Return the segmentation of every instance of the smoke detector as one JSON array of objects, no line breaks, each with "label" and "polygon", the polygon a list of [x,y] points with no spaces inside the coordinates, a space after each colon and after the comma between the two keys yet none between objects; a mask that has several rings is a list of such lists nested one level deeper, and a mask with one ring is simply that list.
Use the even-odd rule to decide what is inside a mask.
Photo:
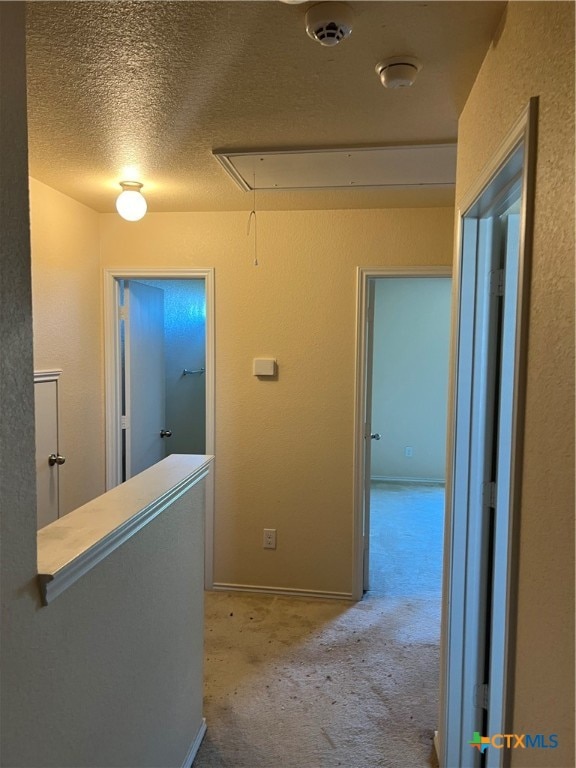
[{"label": "smoke detector", "polygon": [[324,2],[313,6],[306,12],[306,33],[314,40],[327,47],[335,46],[350,35],[352,31],[353,15],[351,8],[344,2]]},{"label": "smoke detector", "polygon": [[418,74],[422,67],[421,63],[418,59],[408,56],[396,56],[383,61],[377,64],[375,69],[380,78],[382,85],[387,88],[400,88],[409,87],[413,85]]}]

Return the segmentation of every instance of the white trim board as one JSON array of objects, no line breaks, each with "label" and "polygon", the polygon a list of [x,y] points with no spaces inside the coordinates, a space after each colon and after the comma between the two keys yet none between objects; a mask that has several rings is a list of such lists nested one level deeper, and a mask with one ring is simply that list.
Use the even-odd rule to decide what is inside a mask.
[{"label": "white trim board", "polygon": [[218,591],[241,592],[291,596],[295,597],[345,600],[349,601],[353,599],[352,593],[320,591],[299,589],[267,586],[261,586],[218,582],[213,583],[213,590]]},{"label": "white trim board", "polygon": [[34,371],[34,383],[40,383],[53,381],[57,381],[62,373],[62,369],[55,369],[53,370],[42,370]]},{"label": "white trim board", "polygon": [[182,765],[182,768],[192,768],[193,762],[200,747],[207,730],[206,718],[203,718],[199,729]]},{"label": "white trim board", "polygon": [[406,484],[412,483],[415,484],[424,484],[441,486],[445,485],[445,480],[436,478],[406,477],[371,475],[371,480],[375,482],[401,483]]}]

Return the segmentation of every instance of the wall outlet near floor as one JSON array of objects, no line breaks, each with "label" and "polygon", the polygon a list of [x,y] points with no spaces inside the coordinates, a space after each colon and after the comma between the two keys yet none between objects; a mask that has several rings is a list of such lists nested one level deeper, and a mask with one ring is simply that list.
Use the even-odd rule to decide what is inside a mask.
[{"label": "wall outlet near floor", "polygon": [[409,446],[407,446],[406,448],[405,446],[404,453],[405,457],[410,458],[414,457],[413,456],[413,447]]},{"label": "wall outlet near floor", "polygon": [[266,527],[263,531],[263,548],[268,549],[276,549],[276,529],[266,529]]}]

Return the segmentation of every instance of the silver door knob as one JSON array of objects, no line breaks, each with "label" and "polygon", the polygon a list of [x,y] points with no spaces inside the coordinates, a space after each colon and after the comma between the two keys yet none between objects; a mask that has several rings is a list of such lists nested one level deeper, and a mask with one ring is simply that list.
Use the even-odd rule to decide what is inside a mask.
[{"label": "silver door knob", "polygon": [[59,465],[63,465],[66,461],[65,457],[59,454],[57,454],[51,453],[48,458],[48,462],[50,466]]},{"label": "silver door knob", "polygon": [[160,437],[162,438],[166,437],[168,438],[172,436],[172,432],[173,431],[169,430],[162,429],[160,432]]},{"label": "silver door knob", "polygon": [[380,439],[381,441],[381,434],[379,433],[373,433],[370,435],[371,439],[379,441]]}]

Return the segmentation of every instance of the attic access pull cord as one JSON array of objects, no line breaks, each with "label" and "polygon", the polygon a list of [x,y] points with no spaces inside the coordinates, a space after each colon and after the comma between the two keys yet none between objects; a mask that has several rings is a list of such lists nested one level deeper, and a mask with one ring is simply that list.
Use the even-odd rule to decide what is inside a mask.
[{"label": "attic access pull cord", "polygon": [[249,236],[251,227],[252,217],[254,220],[254,266],[258,266],[257,247],[257,226],[256,203],[256,196],[255,175],[255,171],[253,174],[253,206],[251,211],[249,215],[247,231],[247,236]]}]

